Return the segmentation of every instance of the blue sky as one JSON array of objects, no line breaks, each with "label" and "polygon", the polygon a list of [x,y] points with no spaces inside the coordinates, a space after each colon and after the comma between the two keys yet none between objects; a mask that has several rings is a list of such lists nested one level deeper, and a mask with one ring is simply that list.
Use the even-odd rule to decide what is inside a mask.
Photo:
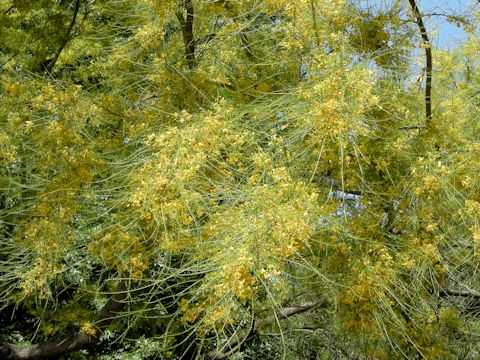
[{"label": "blue sky", "polygon": [[[433,43],[445,49],[454,48],[462,41],[466,40],[467,36],[462,29],[446,21],[445,17],[439,16],[434,16],[429,19],[427,23],[429,26],[429,30],[435,28],[437,32],[436,39],[431,40]],[[471,12],[471,7],[475,6],[473,0],[425,0],[419,1],[419,5],[423,13],[450,13],[463,14]]]},{"label": "blue sky", "polygon": [[[447,22],[444,16],[433,16],[425,18],[427,30],[430,32],[435,29],[436,30],[436,34],[435,38],[431,39],[434,44],[444,49],[453,49],[461,42],[465,40],[467,36],[464,31],[453,24]],[[480,3],[476,0],[417,0],[417,4],[423,14],[438,13],[464,15],[472,12],[472,7],[480,8]],[[381,6],[392,2],[389,0],[360,0],[362,4],[379,5]],[[408,1],[404,0],[406,5],[409,6]]]}]

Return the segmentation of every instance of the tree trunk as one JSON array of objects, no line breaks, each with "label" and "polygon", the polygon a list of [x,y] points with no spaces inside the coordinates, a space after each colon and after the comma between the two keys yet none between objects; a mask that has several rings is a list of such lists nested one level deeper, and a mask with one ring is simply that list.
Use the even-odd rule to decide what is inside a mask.
[{"label": "tree trunk", "polygon": [[97,342],[100,336],[113,321],[117,313],[123,309],[128,293],[125,280],[121,280],[116,291],[111,297],[100,311],[97,317],[96,326],[97,331],[95,335],[91,335],[80,332],[74,335],[50,341],[32,345],[22,346],[7,343],[0,345],[0,358],[7,360],[33,360],[51,358],[56,358],[62,355],[94,346]]}]

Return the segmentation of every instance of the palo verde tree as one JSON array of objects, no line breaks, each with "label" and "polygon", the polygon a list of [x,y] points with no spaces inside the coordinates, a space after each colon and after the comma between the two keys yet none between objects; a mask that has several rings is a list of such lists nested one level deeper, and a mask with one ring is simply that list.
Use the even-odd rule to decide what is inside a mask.
[{"label": "palo verde tree", "polygon": [[1,359],[71,358],[134,359],[266,359],[345,358],[378,359],[405,358],[475,358],[478,353],[480,295],[478,271],[480,244],[480,109],[480,42],[474,25],[480,15],[448,17],[468,32],[469,40],[450,53],[434,48],[427,18],[416,1],[393,1],[384,8],[365,8],[353,1],[281,0],[124,0],[34,1],[0,0],[0,185],[0,287]]}]

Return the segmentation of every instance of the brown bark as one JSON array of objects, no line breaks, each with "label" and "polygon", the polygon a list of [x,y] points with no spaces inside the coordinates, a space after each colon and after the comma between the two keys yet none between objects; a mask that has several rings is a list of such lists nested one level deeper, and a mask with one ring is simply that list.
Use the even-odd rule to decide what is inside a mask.
[{"label": "brown bark", "polygon": [[[182,0],[179,4],[176,16],[180,24],[182,31],[183,39],[185,50],[185,58],[187,62],[188,67],[192,70],[195,66],[196,59],[195,56],[195,42],[193,30],[194,13],[194,9],[193,5],[192,0]],[[186,15],[183,14],[183,8],[185,8]]]},{"label": "brown bark", "polygon": [[444,289],[440,291],[440,296],[449,296],[468,297],[478,299],[480,299],[480,294],[471,291],[465,290],[445,289]]},{"label": "brown bark", "polygon": [[431,93],[432,85],[432,55],[431,48],[427,32],[419,9],[416,4],[415,0],[409,0],[410,4],[420,31],[423,43],[425,49],[426,65],[426,74],[425,97],[425,104],[426,126],[427,130],[431,129],[432,111]]},{"label": "brown bark", "polygon": [[94,346],[97,342],[100,336],[113,321],[117,313],[123,309],[128,294],[125,280],[121,280],[115,292],[99,312],[95,323],[97,330],[96,335],[91,335],[80,332],[74,335],[61,338],[33,345],[22,346],[6,343],[0,345],[0,358],[7,360],[33,360],[49,358],[56,358],[62,355]]},{"label": "brown bark", "polygon": [[30,360],[50,358],[56,357],[75,351],[87,348],[95,344],[96,340],[94,336],[86,335],[88,334],[79,333],[78,334],[60,339],[28,346],[20,346],[12,344],[3,344],[0,348],[0,358],[8,360]]}]

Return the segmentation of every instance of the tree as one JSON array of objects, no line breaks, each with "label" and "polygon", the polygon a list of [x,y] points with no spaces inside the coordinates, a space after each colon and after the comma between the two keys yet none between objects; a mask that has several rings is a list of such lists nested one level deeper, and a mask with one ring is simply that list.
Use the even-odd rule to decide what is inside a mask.
[{"label": "tree", "polygon": [[[1,358],[34,359],[47,357],[88,358],[92,353],[102,358],[224,359],[228,357],[283,358],[333,357],[340,352],[344,358],[451,358],[475,356],[480,292],[477,273],[480,239],[479,124],[479,41],[471,18],[451,17],[469,31],[470,39],[451,53],[432,48],[425,18],[416,2],[394,2],[386,9],[366,9],[350,1],[277,0],[219,1],[0,1],[1,125],[0,284]],[[420,42],[425,49],[425,84],[415,80],[412,50]]]}]

